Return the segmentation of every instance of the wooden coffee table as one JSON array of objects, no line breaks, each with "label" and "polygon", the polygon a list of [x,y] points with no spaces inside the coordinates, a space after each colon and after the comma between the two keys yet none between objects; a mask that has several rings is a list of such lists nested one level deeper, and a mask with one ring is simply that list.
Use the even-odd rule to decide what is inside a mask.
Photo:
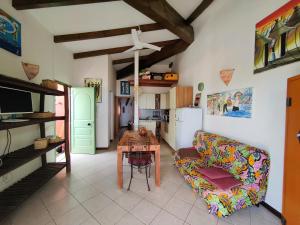
[{"label": "wooden coffee table", "polygon": [[121,190],[123,187],[123,153],[129,152],[129,148],[128,143],[131,142],[132,149],[130,150],[131,152],[136,151],[147,151],[154,152],[155,154],[155,180],[156,186],[160,187],[160,144],[154,135],[151,131],[148,131],[146,137],[142,137],[135,131],[126,131],[120,140],[117,147],[117,170],[118,182],[118,186]]}]

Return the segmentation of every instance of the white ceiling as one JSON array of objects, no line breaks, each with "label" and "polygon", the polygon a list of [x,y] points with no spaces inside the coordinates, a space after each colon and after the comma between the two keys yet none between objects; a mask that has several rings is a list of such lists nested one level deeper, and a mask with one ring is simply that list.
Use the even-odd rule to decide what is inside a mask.
[{"label": "white ceiling", "polygon": [[[51,33],[54,35],[68,34],[95,31],[134,26],[144,24],[155,23],[152,20],[133,8],[122,1],[109,2],[58,7],[46,8],[29,10],[25,11],[30,14]],[[68,42],[59,44],[57,45],[62,45],[74,53],[103,49],[126,46],[132,45],[131,35],[122,35],[113,37],[72,42]],[[189,0],[187,5],[187,1],[179,0],[167,0],[170,5],[176,10],[186,19],[203,0]],[[142,35],[142,40],[146,42],[153,42],[176,39],[179,38],[167,30],[157,30],[159,31],[144,32]],[[120,53],[112,55],[112,59],[118,59],[132,57],[132,53]],[[144,50],[140,55],[145,55],[151,53],[152,51]],[[116,70],[126,66],[126,64],[115,66]]]}]

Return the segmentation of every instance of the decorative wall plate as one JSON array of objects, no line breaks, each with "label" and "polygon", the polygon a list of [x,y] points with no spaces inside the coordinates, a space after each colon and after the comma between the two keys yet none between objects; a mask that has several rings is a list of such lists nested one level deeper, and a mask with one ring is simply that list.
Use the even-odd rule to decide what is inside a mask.
[{"label": "decorative wall plate", "polygon": [[38,65],[27,63],[22,62],[22,65],[25,73],[29,80],[31,80],[37,76],[39,72],[39,65]]},{"label": "decorative wall plate", "polygon": [[227,86],[228,86],[232,79],[233,75],[234,69],[225,69],[220,71],[220,76],[222,80],[226,85]]}]

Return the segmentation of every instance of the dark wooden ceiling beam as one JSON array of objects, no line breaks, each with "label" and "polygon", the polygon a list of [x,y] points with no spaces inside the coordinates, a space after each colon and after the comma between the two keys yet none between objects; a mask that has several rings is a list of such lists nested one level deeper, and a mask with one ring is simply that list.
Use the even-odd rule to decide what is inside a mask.
[{"label": "dark wooden ceiling beam", "polygon": [[[73,58],[76,59],[91,57],[103,55],[120,53],[125,51],[129,49],[134,46],[123,46],[125,47],[120,47],[105,49],[84,52],[76,53],[73,54]],[[177,42],[179,40],[177,39],[173,40],[163,41],[158,42],[150,43],[161,47],[171,45]]]},{"label": "dark wooden ceiling beam", "polygon": [[[140,59],[140,63],[139,68],[141,70],[149,67],[156,63],[168,58],[169,58],[179,53],[184,51],[189,45],[189,44],[182,40],[177,40],[175,44],[169,45],[165,47],[159,52],[157,51],[147,56],[146,56],[142,59]],[[117,72],[117,79],[121,79],[127,77],[127,76],[132,74],[134,70],[134,64],[130,64]]]},{"label": "dark wooden ceiling beam", "polygon": [[164,29],[162,26],[157,23],[153,23],[151,24],[145,24],[138,26],[134,26],[121,28],[106,30],[90,32],[80,33],[71,34],[59,35],[54,36],[54,42],[57,43],[67,42],[78,41],[101,38],[110,37],[114,36],[130,34],[131,33],[131,29],[139,29],[144,32],[159,30]]},{"label": "dark wooden ceiling beam", "polygon": [[168,4],[166,0],[123,0],[128,4],[164,27],[170,31],[175,34],[183,40],[188,43],[192,43],[194,39],[194,32],[192,26],[188,25],[184,19],[174,8]]},{"label": "dark wooden ceiling beam", "polygon": [[99,3],[104,2],[119,1],[117,0],[12,0],[12,4],[15,9],[19,10],[34,9],[41,8],[56,7],[60,6],[77,5],[82,4]]},{"label": "dark wooden ceiling beam", "polygon": [[[112,61],[113,65],[121,64],[126,63],[133,63],[134,61],[134,57],[129,57],[131,58],[126,58],[114,60]],[[148,56],[140,56],[140,60],[142,60],[146,58]]]},{"label": "dark wooden ceiling beam", "polygon": [[200,15],[208,8],[213,1],[214,0],[203,0],[200,4],[193,12],[186,20],[187,23],[190,24]]}]

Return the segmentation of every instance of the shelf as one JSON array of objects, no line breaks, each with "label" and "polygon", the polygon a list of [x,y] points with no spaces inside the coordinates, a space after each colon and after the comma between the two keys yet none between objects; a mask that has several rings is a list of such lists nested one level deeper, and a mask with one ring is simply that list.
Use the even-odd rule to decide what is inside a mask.
[{"label": "shelf", "polygon": [[2,176],[19,167],[42,155],[55,148],[65,143],[65,141],[61,141],[61,142],[54,144],[49,144],[47,148],[42,150],[35,150],[33,146],[33,145],[14,151],[9,154],[3,159],[3,164],[1,168],[0,166],[0,176]]},{"label": "shelf", "polygon": [[45,184],[60,171],[66,166],[66,163],[48,163],[45,167],[41,167],[32,173],[10,187],[0,193],[0,224],[2,219],[3,220],[19,206],[35,192],[41,187]]},{"label": "shelf", "polygon": [[[143,86],[160,87],[170,87],[177,84],[179,82],[177,81],[161,80],[144,80],[140,79],[139,82],[139,86]],[[134,86],[134,82],[135,81],[131,80],[129,81],[131,86]]]},{"label": "shelf", "polygon": [[34,83],[29,82],[19,79],[7,76],[0,74],[0,86],[1,86],[18,89],[36,93],[44,94],[46,95],[63,96],[64,94],[64,92],[62,91],[46,88]]},{"label": "shelf", "polygon": [[38,124],[46,122],[54,121],[59,120],[65,120],[65,117],[63,116],[58,117],[45,118],[39,119],[30,119],[29,121],[19,122],[0,122],[0,130],[5,130],[15,128],[27,126]]}]

